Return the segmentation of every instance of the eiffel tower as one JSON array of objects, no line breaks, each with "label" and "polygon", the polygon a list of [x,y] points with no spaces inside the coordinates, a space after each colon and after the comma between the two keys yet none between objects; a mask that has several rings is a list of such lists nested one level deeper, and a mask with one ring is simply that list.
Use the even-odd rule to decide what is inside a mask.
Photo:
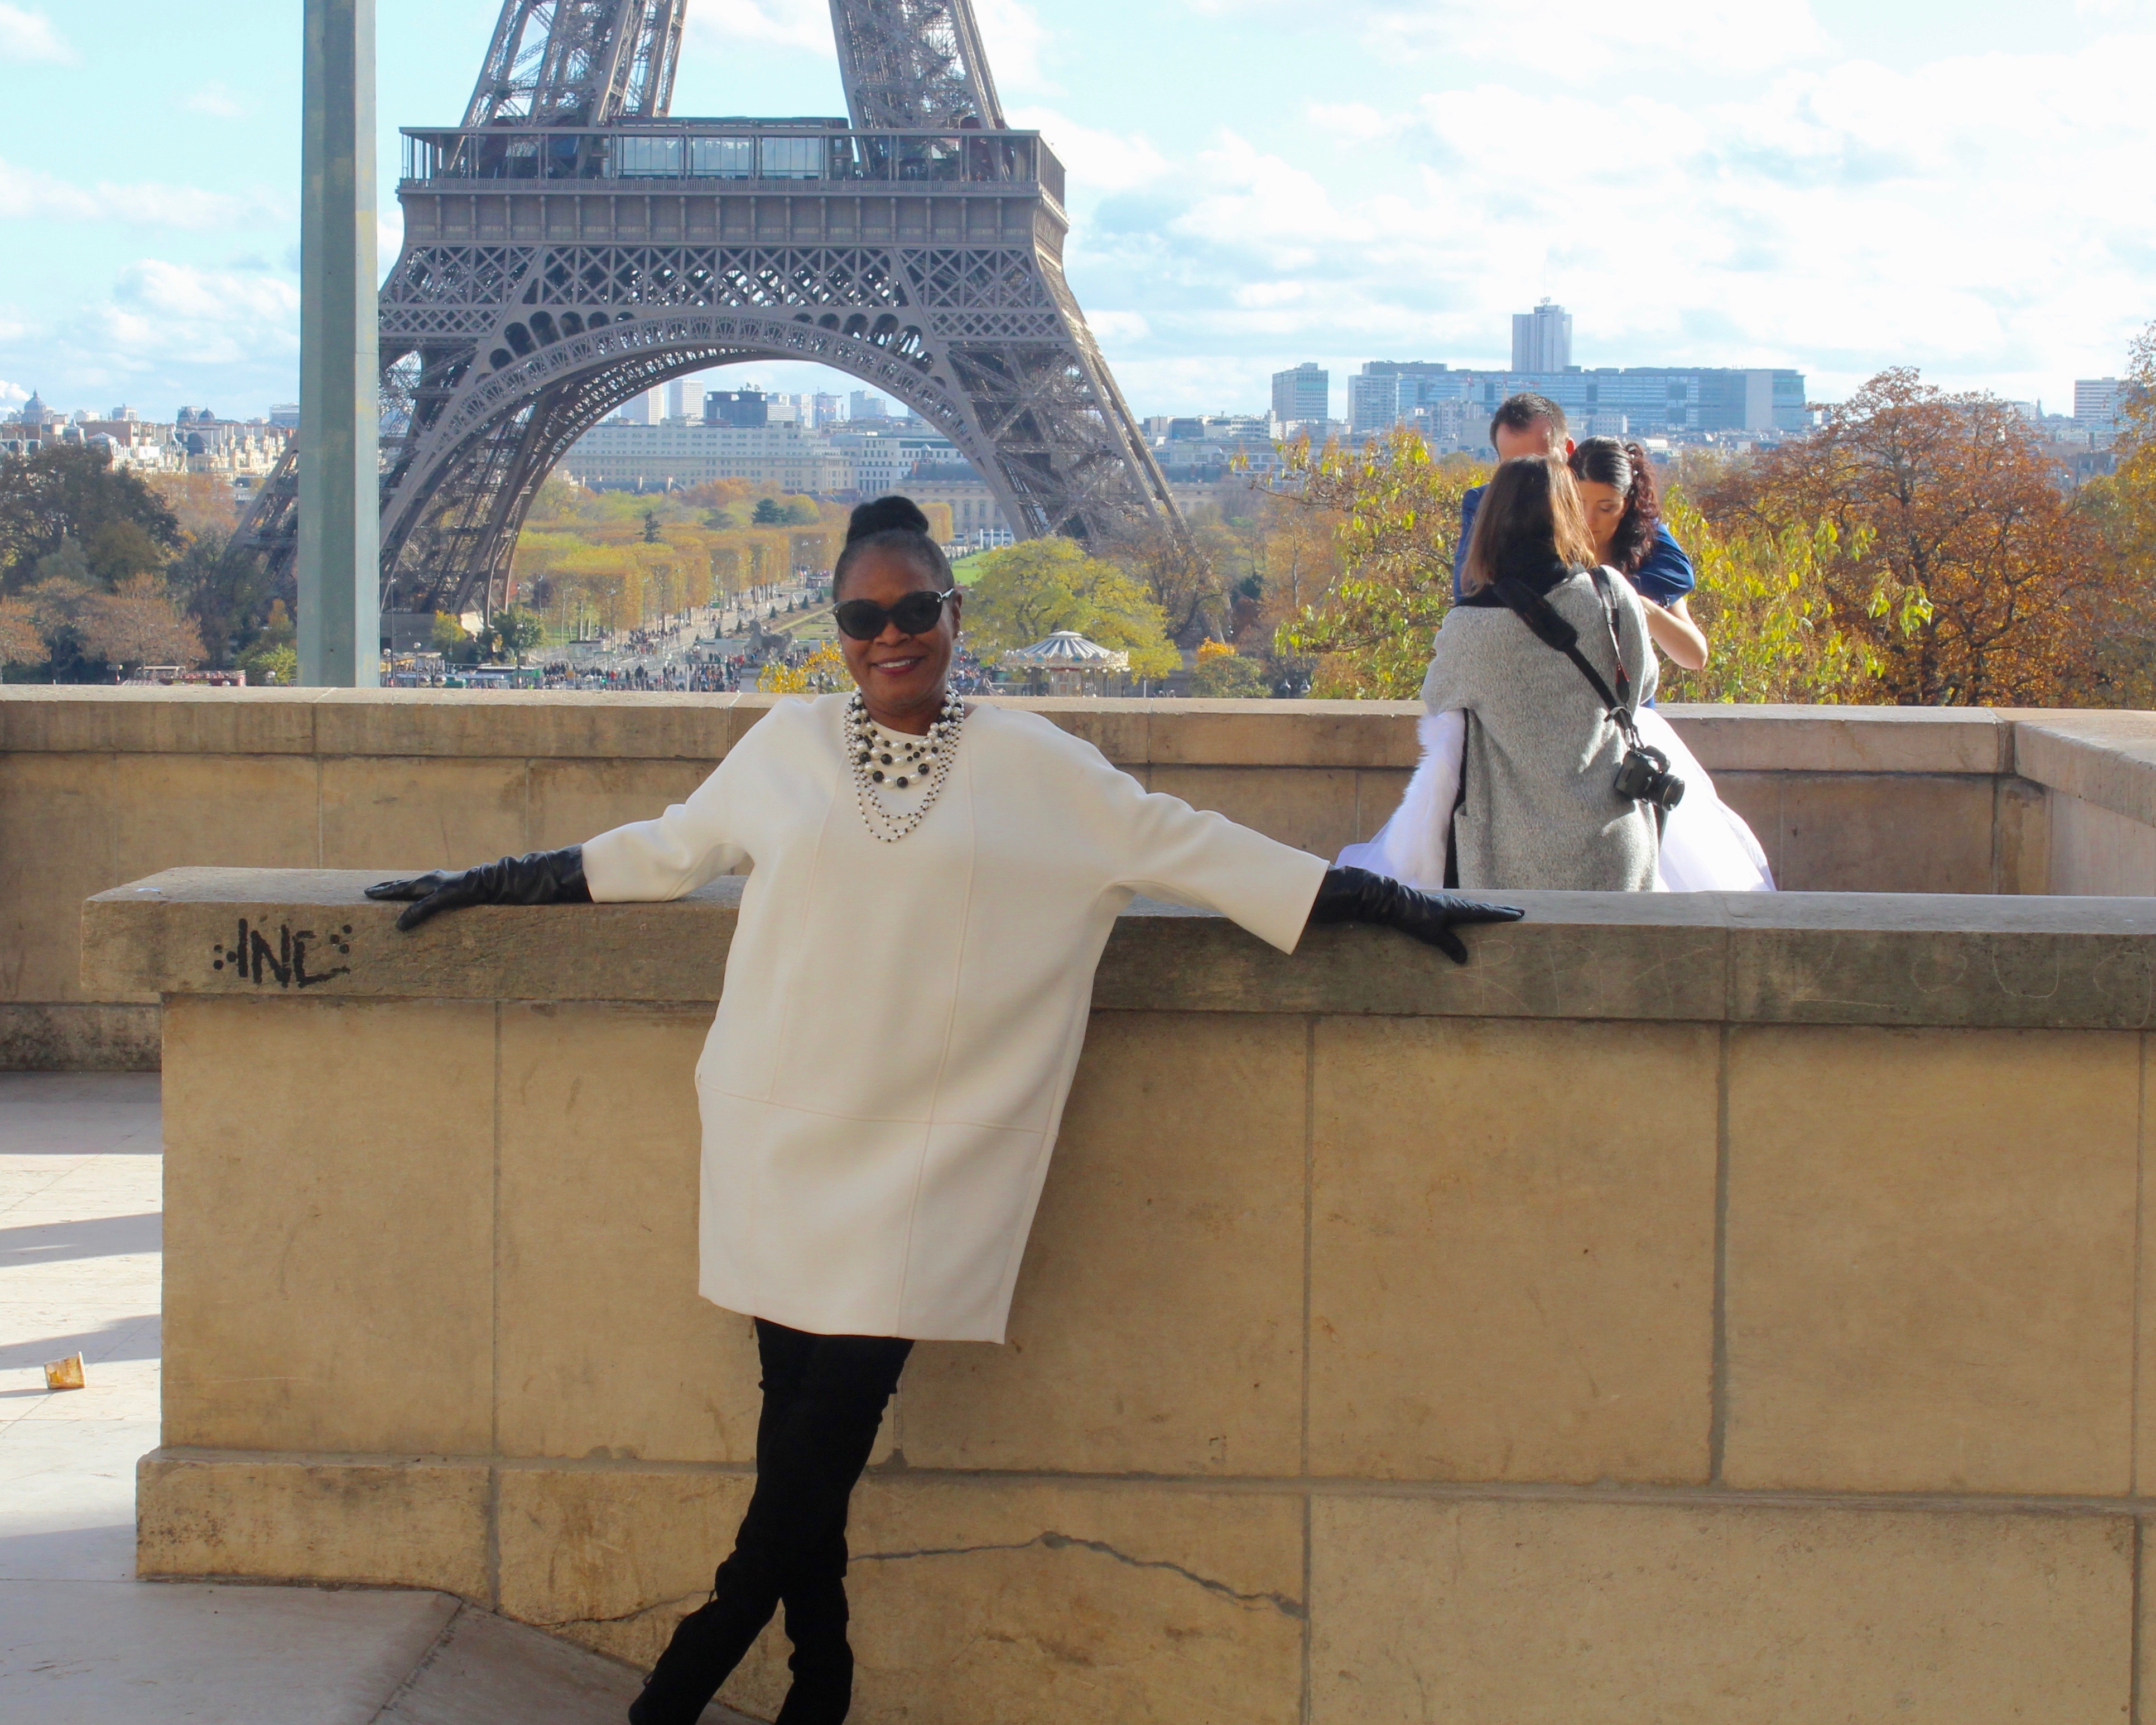
[{"label": "eiffel tower", "polygon": [[[670,105],[686,0],[506,0],[462,125],[403,130],[403,248],[379,295],[382,380],[381,564],[388,609],[459,611],[503,599],[519,529],[542,480],[583,432],[626,402],[671,377],[743,360],[807,361],[847,372],[905,403],[952,441],[983,477],[1020,537],[1058,532],[1100,544],[1151,524],[1181,525],[1162,473],[1133,421],[1063,276],[1065,169],[1039,135],[1006,126],[968,0],[831,0],[850,119],[671,119]],[[290,454],[242,525],[240,538],[288,582],[296,546],[296,483]]]}]

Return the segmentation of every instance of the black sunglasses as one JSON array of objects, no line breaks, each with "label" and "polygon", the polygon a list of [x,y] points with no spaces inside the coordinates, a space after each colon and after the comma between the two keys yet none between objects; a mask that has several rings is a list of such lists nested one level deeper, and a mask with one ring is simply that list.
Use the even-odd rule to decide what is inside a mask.
[{"label": "black sunglasses", "polygon": [[907,593],[888,608],[861,598],[839,603],[834,608],[834,619],[839,629],[850,638],[863,641],[873,640],[894,624],[903,635],[920,635],[934,629],[940,619],[945,601],[956,594],[954,589],[940,592],[918,590]]}]

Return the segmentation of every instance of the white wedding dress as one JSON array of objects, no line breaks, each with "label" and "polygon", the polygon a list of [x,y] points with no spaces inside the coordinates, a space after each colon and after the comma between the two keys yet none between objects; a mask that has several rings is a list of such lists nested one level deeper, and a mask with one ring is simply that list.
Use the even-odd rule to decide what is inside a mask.
[{"label": "white wedding dress", "polygon": [[[1656,890],[1675,891],[1775,891],[1767,858],[1745,820],[1718,798],[1709,776],[1664,716],[1649,706],[1635,716],[1641,741],[1668,755],[1671,770],[1686,784],[1684,796],[1667,816],[1661,839]],[[1456,800],[1466,739],[1466,713],[1452,711],[1424,716],[1419,721],[1422,757],[1397,810],[1372,840],[1344,847],[1337,860],[1341,865],[1363,867],[1426,891],[1444,889],[1451,814]]]}]

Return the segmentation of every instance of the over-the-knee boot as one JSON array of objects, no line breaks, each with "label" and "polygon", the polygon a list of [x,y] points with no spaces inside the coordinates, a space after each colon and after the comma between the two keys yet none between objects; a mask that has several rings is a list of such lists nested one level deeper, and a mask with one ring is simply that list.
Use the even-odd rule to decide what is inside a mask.
[{"label": "over-the-knee boot", "polygon": [[844,1588],[844,1554],[841,1541],[835,1563],[819,1563],[814,1578],[789,1584],[784,1600],[786,1631],[793,1648],[788,1661],[793,1681],[774,1725],[837,1725],[847,1717],[852,1696],[854,1657],[847,1637],[849,1611]]},{"label": "over-the-knee boot", "polygon": [[713,1598],[683,1619],[627,1714],[631,1725],[693,1725],[745,1656],[776,1609],[776,1589],[747,1573],[737,1553],[722,1564],[715,1576]]}]

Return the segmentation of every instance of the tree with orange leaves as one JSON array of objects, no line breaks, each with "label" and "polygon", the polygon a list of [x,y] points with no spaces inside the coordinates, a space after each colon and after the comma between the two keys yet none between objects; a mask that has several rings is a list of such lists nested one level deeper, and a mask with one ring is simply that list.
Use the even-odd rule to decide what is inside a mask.
[{"label": "tree with orange leaves", "polygon": [[2106,619],[2128,601],[2117,561],[2041,447],[2036,430],[2010,403],[1985,394],[1949,394],[1922,384],[1912,369],[1882,372],[1845,403],[1831,408],[1815,434],[1723,470],[1699,500],[1717,526],[1762,527],[1774,534],[1830,526],[1836,551],[1822,570],[1835,624],[1868,649],[1882,698],[1903,705],[2059,704],[2086,690]]}]

